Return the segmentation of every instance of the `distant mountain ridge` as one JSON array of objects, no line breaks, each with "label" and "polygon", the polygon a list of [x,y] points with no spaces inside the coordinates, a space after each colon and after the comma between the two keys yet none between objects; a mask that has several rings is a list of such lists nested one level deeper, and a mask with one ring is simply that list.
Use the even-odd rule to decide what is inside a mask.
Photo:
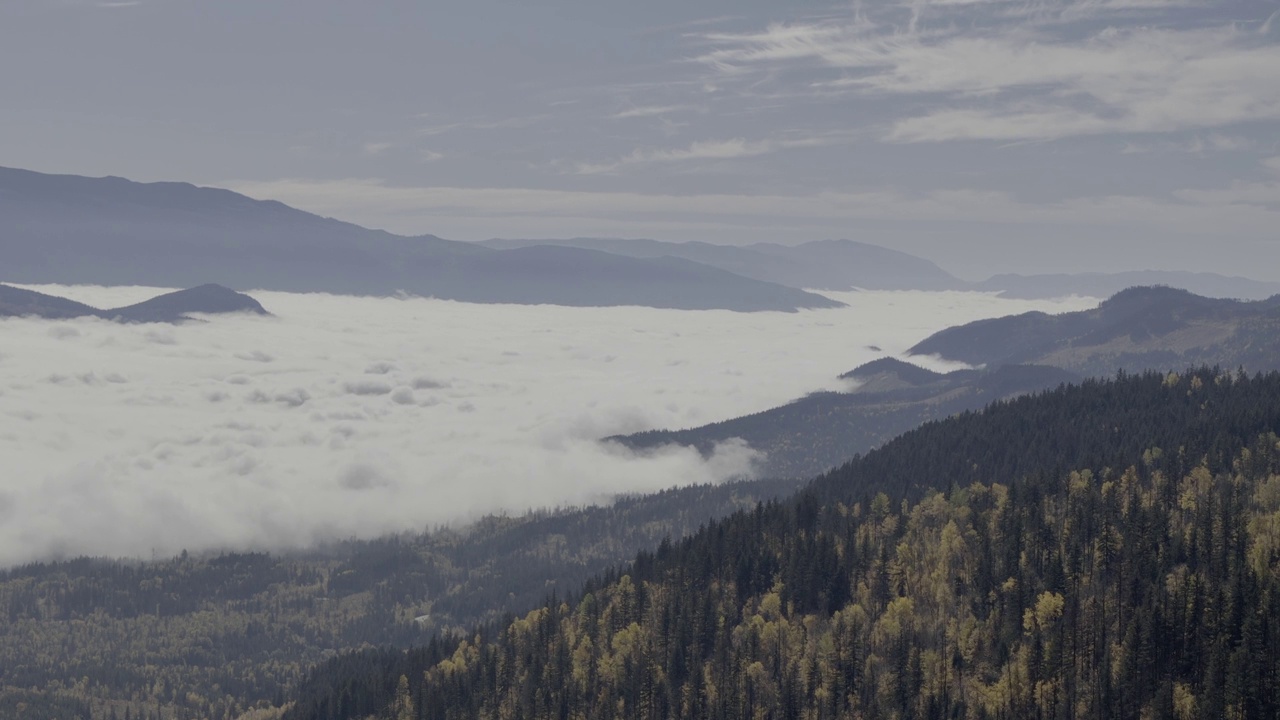
[{"label": "distant mountain ridge", "polygon": [[658,430],[608,438],[632,449],[643,450],[671,444],[691,446],[708,456],[718,444],[737,437],[765,455],[758,471],[764,477],[807,478],[843,463],[856,454],[864,453],[925,422],[984,407],[989,403],[1053,388],[1080,380],[1076,374],[1053,367],[1012,365],[989,370],[964,370],[940,374],[894,358],[881,358],[840,376],[860,384],[852,392],[819,392],[769,410],[692,429],[674,431]]},{"label": "distant mountain ridge", "polygon": [[212,276],[236,287],[365,295],[390,295],[398,292],[475,302],[549,303],[580,306],[638,305],[669,308],[774,311],[838,307],[840,302],[795,288],[743,277],[689,260],[632,258],[580,249],[529,248],[508,252],[431,236],[403,237],[307,213],[273,201],[258,201],[230,191],[177,183],[138,183],[119,178],[88,178],[0,168],[0,280],[19,283],[193,286]]},{"label": "distant mountain ridge", "polygon": [[821,240],[791,246],[773,243],[760,243],[744,246],[719,245],[702,242],[670,242],[642,239],[574,238],[550,240],[495,239],[479,243],[487,247],[511,249],[550,245],[598,250],[637,258],[681,258],[716,267],[742,276],[797,288],[834,291],[847,291],[855,289],[888,290],[962,290],[967,284],[927,260],[888,248],[850,240]]},{"label": "distant mountain ridge", "polygon": [[976,284],[955,277],[929,260],[878,245],[846,239],[739,246],[637,239],[498,239],[477,243],[450,241],[431,235],[406,237],[308,213],[271,200],[256,200],[231,191],[176,182],[140,183],[117,177],[93,178],[0,168],[0,282],[192,287],[213,276],[234,287],[362,295],[391,295],[400,292],[469,302],[777,311],[839,307],[842,303],[809,291],[900,290],[996,292],[1011,298],[1043,298],[1076,295],[1103,297],[1134,284],[1168,284],[1209,296],[1259,299],[1280,292],[1280,284],[1210,274],[1151,271],[1065,275],[997,275]]},{"label": "distant mountain ridge", "polygon": [[550,246],[535,246],[504,251],[490,251],[456,260],[447,271],[437,272],[427,287],[432,296],[463,301],[578,306],[641,306],[689,310],[782,311],[842,307],[844,303],[791,287],[745,278],[715,267],[676,257],[631,258],[595,250]]},{"label": "distant mountain ridge", "polygon": [[158,296],[149,300],[129,306],[104,310],[56,296],[0,284],[0,317],[37,317],[45,319],[68,319],[80,317],[94,317],[128,323],[172,323],[192,320],[188,314],[209,314],[248,313],[260,315],[270,315],[255,298],[216,284],[207,284]]},{"label": "distant mountain ridge", "polygon": [[1204,364],[1258,371],[1280,369],[1280,296],[1250,302],[1202,297],[1184,290],[1165,287],[1140,287],[1121,291],[1093,310],[1053,315],[1035,312],[974,322],[940,331],[910,349],[910,355],[931,355],[976,366],[1027,363],[1053,365],[1084,375],[1109,376],[1121,369],[1132,372],[1154,368],[1168,369]]},{"label": "distant mountain ridge", "polygon": [[1046,299],[1074,296],[1105,298],[1133,286],[1166,285],[1212,298],[1264,299],[1280,293],[1280,282],[1267,282],[1206,272],[1143,270],[1135,271],[1044,274],[998,274],[977,283],[959,279],[926,259],[877,245],[850,240],[821,240],[792,245],[762,243],[740,246],[720,245],[703,242],[671,242],[648,239],[575,238],[538,240],[494,239],[479,243],[487,247],[507,249],[546,245],[592,249],[639,258],[681,257],[748,277],[795,287],[822,291],[875,290],[971,291],[994,292],[1009,299]]},{"label": "distant mountain ridge", "polygon": [[1209,298],[1178,289],[1158,286],[1127,288],[1091,310],[1051,315],[1039,311],[978,321],[942,330],[910,349],[907,357],[929,355],[978,367],[942,374],[894,357],[880,358],[840,376],[857,384],[850,392],[817,392],[783,406],[696,428],[677,430],[655,430],[609,439],[634,449],[650,449],[669,444],[691,446],[708,455],[718,443],[738,438],[765,455],[758,471],[767,476],[801,477],[821,472],[925,422],[984,407],[994,401],[1047,390],[1088,377],[1113,377],[1116,372],[1177,371],[1200,365],[1260,372],[1280,370],[1280,295],[1259,302]]},{"label": "distant mountain ridge", "polygon": [[1017,299],[1044,299],[1074,295],[1105,298],[1131,287],[1163,285],[1185,290],[1204,297],[1256,300],[1265,299],[1280,293],[1280,283],[1260,281],[1205,272],[1152,271],[1148,270],[1108,273],[1043,274],[1024,275],[1014,274],[1000,274],[973,285],[973,289],[999,292],[1002,297]]}]

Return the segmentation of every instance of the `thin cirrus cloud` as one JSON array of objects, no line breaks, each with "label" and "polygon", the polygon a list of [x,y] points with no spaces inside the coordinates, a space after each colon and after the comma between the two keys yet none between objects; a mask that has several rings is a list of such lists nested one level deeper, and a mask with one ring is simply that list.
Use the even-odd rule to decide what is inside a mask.
[{"label": "thin cirrus cloud", "polygon": [[262,182],[234,182],[230,187],[252,197],[280,200],[315,213],[345,217],[407,217],[406,228],[419,226],[429,218],[453,215],[491,217],[500,214],[516,219],[541,217],[642,219],[655,217],[678,218],[695,223],[733,219],[743,223],[797,220],[826,221],[836,224],[868,219],[1030,224],[1084,223],[1089,224],[1121,223],[1129,226],[1177,229],[1257,231],[1280,224],[1280,214],[1261,203],[1252,204],[1250,194],[1234,194],[1230,188],[1217,189],[1217,202],[1186,205],[1151,196],[1131,195],[1086,196],[1040,203],[1024,202],[1007,192],[975,190],[824,192],[809,195],[669,194],[505,188],[422,187],[394,186],[373,178],[321,182],[299,179]]},{"label": "thin cirrus cloud", "polygon": [[[1110,266],[1174,270],[1189,267],[1232,275],[1274,278],[1265,268],[1280,267],[1280,245],[1264,240],[1248,245],[1248,253],[1220,252],[1221,246],[1199,240],[1207,236],[1236,238],[1237,247],[1272,235],[1280,220],[1272,172],[1257,164],[1259,179],[1206,188],[1186,187],[1164,196],[1138,194],[1094,194],[1032,202],[1002,190],[960,189],[911,192],[901,189],[820,192],[809,194],[665,193],[489,187],[401,186],[374,179],[315,181],[303,179],[232,183],[232,188],[253,197],[277,199],[306,210],[408,234],[415,228],[430,227],[454,238],[517,237],[554,237],[556,230],[570,223],[588,237],[680,235],[701,238],[724,238],[723,242],[773,241],[792,228],[802,227],[806,237],[840,237],[852,226],[871,225],[892,230],[895,225],[945,227],[948,238],[973,238],[990,252],[972,253],[973,245],[960,240],[934,245],[902,245],[969,279],[982,279],[996,272],[993,257],[1024,255],[1026,234],[1046,235],[1043,228],[1056,228],[1065,242],[1046,243],[1036,259],[1046,268],[1092,270],[1091,258],[1108,257]],[[1153,252],[1149,236],[1159,236],[1165,252]]]},{"label": "thin cirrus cloud", "polygon": [[687,109],[683,106],[671,105],[651,105],[645,106],[634,107],[612,114],[609,118],[617,120],[657,117],[681,111]]},{"label": "thin cirrus cloud", "polygon": [[[339,0],[314,0],[299,15],[314,32],[290,36],[286,20],[262,3],[146,3],[164,12],[99,12],[110,33],[75,24],[51,2],[0,3],[0,64],[18,65],[42,52],[57,60],[32,68],[34,81],[5,85],[8,133],[0,134],[0,155],[17,168],[144,180],[183,180],[244,190],[332,216],[407,234],[456,238],[612,236],[737,243],[852,237],[925,256],[975,279],[999,272],[1139,269],[1177,257],[1187,266],[1246,275],[1278,272],[1280,250],[1272,250],[1277,209],[1266,189],[1274,177],[1258,160],[1280,152],[1280,37],[1274,0],[894,0],[827,5],[706,2],[635,4],[604,10],[586,0],[554,0],[555,14],[523,6],[495,13],[493,3],[401,4],[388,13],[358,13]],[[152,46],[181,48],[157,73]],[[319,68],[315,82],[292,83],[299,68]],[[432,42],[418,37],[417,26],[442,34]],[[352,50],[341,63],[330,52],[339,44]],[[49,86],[63,88],[55,104],[46,97]],[[122,121],[68,124],[98,116]]]},{"label": "thin cirrus cloud", "polygon": [[[1230,187],[1215,189],[1190,189],[1177,192],[1176,196],[1183,201],[1199,205],[1237,208],[1262,207],[1280,210],[1280,177],[1254,182],[1240,181],[1233,182]],[[1280,176],[1280,157],[1272,157],[1261,160],[1261,166],[1272,175]]]},{"label": "thin cirrus cloud", "polygon": [[[1054,311],[1088,306],[1089,301],[1021,302],[973,293],[846,293],[850,308],[794,314],[476,305],[416,298],[364,298],[255,292],[275,317],[218,316],[209,322],[160,327],[99,321],[0,320],[7,344],[0,361],[0,454],[9,463],[0,478],[0,566],[81,554],[137,556],[186,550],[303,547],[329,538],[369,537],[473,518],[482,513],[601,501],[622,494],[750,475],[756,453],[740,443],[727,443],[709,457],[677,447],[636,455],[597,438],[656,427],[686,427],[757,411],[818,389],[839,387],[835,376],[876,356],[869,343],[898,353],[922,337],[951,323],[1034,309]],[[106,307],[152,296],[154,288],[58,288],[51,291]]]},{"label": "thin cirrus cloud", "polygon": [[786,149],[816,147],[831,143],[829,138],[814,137],[795,139],[749,141],[743,138],[713,141],[697,141],[684,148],[668,149],[637,149],[615,161],[597,164],[586,163],[578,164],[574,170],[579,174],[598,174],[612,172],[626,166],[708,160],[729,160],[759,156]]},{"label": "thin cirrus cloud", "polygon": [[[974,13],[974,6],[1006,6],[1005,2],[918,3],[905,30],[891,14],[858,12],[845,19],[772,25],[763,31],[738,34],[706,33],[700,37],[710,48],[696,58],[726,78],[773,72],[800,65],[820,74],[809,81],[816,88],[868,95],[930,98],[933,108],[891,120],[883,136],[887,141],[907,143],[958,140],[1049,140],[1088,134],[1172,132],[1280,119],[1280,51],[1265,15],[1248,23],[1209,21],[1178,27],[1129,23],[1094,27],[1084,19],[1190,7],[1185,3],[1128,1],[1017,5],[1019,12]],[[972,25],[962,29],[949,23],[956,8],[964,8]],[[939,13],[938,23],[930,23],[930,12]]]}]

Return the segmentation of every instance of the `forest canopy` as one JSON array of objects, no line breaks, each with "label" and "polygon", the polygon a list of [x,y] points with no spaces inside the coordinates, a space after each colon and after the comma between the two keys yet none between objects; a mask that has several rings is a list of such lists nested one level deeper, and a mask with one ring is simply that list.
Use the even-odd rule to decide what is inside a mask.
[{"label": "forest canopy", "polygon": [[554,598],[524,617],[435,641],[419,650],[348,655],[321,666],[297,694],[290,718],[775,718],[1274,717],[1280,708],[1280,458],[1280,374],[1255,377],[1203,369],[1182,374],[1128,376],[1070,387],[925,426],[819,479],[793,499],[758,506],[711,525],[691,538],[639,555],[630,568],[601,576],[573,598]]}]

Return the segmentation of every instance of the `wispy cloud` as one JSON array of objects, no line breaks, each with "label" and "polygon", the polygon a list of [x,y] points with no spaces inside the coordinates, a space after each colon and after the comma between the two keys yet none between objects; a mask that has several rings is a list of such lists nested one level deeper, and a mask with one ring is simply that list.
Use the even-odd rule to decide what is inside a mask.
[{"label": "wispy cloud", "polygon": [[[549,119],[552,115],[546,114],[532,115],[491,120],[477,119],[427,125],[418,128],[417,132],[421,135],[428,136],[440,135],[457,131],[474,130],[488,131],[492,130],[525,128]],[[435,116],[431,114],[423,114],[419,119],[428,119]]]},{"label": "wispy cloud", "polygon": [[652,149],[637,149],[625,156],[611,162],[596,164],[585,163],[576,166],[575,172],[579,174],[597,174],[613,172],[625,166],[705,160],[715,161],[754,157],[782,150],[822,146],[832,142],[831,138],[809,137],[790,139],[749,141],[743,138],[709,141],[699,141],[682,148]]},{"label": "wispy cloud", "polygon": [[1260,181],[1251,181],[1237,180],[1225,188],[1191,189],[1180,191],[1174,194],[1185,202],[1208,206],[1245,208],[1260,207],[1280,211],[1280,156],[1262,159],[1261,164],[1267,173],[1279,177]]},{"label": "wispy cloud", "polygon": [[680,220],[691,225],[735,222],[745,228],[759,223],[818,222],[837,224],[874,220],[1045,225],[1103,226],[1213,233],[1228,231],[1248,235],[1266,234],[1280,225],[1280,209],[1271,207],[1274,195],[1238,187],[1189,189],[1168,197],[1133,195],[1084,196],[1044,202],[1023,201],[1010,192],[955,189],[914,192],[897,189],[822,192],[805,195],[749,194],[657,194],[512,188],[402,187],[367,178],[341,181],[288,180],[229,183],[233,189],[254,197],[276,199],[313,212],[346,219],[373,216],[412,218],[429,229],[433,217],[457,216],[527,218],[600,219],[636,222],[654,218]]},{"label": "wispy cloud", "polygon": [[686,106],[668,105],[663,106],[647,106],[633,107],[616,113],[610,116],[613,119],[622,119],[643,118],[660,116],[684,110]]},{"label": "wispy cloud", "polygon": [[[907,25],[897,16],[856,12],[839,21],[772,25],[762,31],[742,34],[706,33],[699,37],[709,48],[696,58],[725,80],[806,68],[805,83],[821,92],[840,90],[869,96],[922,98],[924,108],[890,121],[883,137],[892,142],[931,142],[972,139],[1039,140],[1107,133],[1147,133],[1223,127],[1242,122],[1280,119],[1280,47],[1267,35],[1236,24],[1163,26],[1121,22],[1089,31],[1073,25],[1069,32],[1054,24],[1070,18],[1187,7],[1188,3],[1137,0],[1054,3],[952,2],[914,2]],[[968,27],[944,22],[930,25],[920,20],[925,12],[962,6],[970,11]],[[1015,7],[1019,12],[973,15],[973,5]]]},{"label": "wispy cloud", "polygon": [[1177,197],[1190,203],[1220,207],[1272,207],[1280,209],[1280,182],[1244,182],[1238,181],[1223,189],[1211,189],[1183,190],[1176,193]]},{"label": "wispy cloud", "polygon": [[1187,154],[1205,156],[1212,152],[1243,152],[1255,150],[1258,146],[1257,142],[1250,138],[1238,135],[1226,135],[1218,133],[1210,133],[1206,135],[1198,134],[1188,140],[1162,140],[1150,142],[1127,142],[1122,150],[1122,154],[1142,154],[1146,153],[1165,154]]}]

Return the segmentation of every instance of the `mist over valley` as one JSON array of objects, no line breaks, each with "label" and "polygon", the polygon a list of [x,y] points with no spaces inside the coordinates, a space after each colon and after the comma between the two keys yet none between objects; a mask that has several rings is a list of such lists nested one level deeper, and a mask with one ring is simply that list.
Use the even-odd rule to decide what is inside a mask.
[{"label": "mist over valley", "polygon": [[[1035,309],[1053,312],[1093,306],[1090,300],[1008,301],[977,293],[869,292],[831,294],[848,307],[795,314],[467,304],[441,300],[250,292],[272,315],[210,315],[204,323],[120,325],[95,318],[55,321],[15,318],[0,321],[5,342],[0,351],[0,451],[10,462],[0,489],[0,565],[77,555],[149,557],[186,550],[297,548],[336,538],[367,537],[475,518],[483,513],[604,501],[616,495],[753,475],[758,455],[745,444],[729,441],[708,457],[679,447],[635,453],[597,439],[649,429],[691,427],[762,410],[812,392],[846,387],[839,374],[870,359],[903,351],[938,329],[972,320]],[[127,306],[162,293],[162,289],[43,286],[36,290],[97,306]]]},{"label": "mist over valley", "polygon": [[0,255],[0,720],[1010,720],[1275,720],[1280,714],[1280,20],[1275,0],[895,0],[826,4],[731,0],[604,3],[581,0],[360,3],[346,1],[0,0]]}]

